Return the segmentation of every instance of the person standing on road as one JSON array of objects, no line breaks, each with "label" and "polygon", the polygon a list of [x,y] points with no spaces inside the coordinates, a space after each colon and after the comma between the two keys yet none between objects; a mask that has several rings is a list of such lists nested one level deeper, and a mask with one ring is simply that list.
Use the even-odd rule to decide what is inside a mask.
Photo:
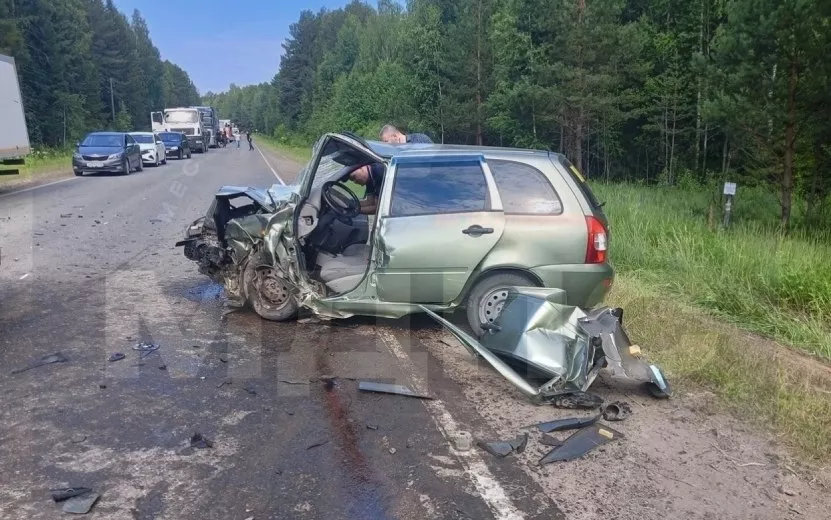
[{"label": "person standing on road", "polygon": [[247,140],[249,145],[249,150],[252,151],[254,150],[251,134],[250,130],[249,129],[246,133]]},{"label": "person standing on road", "polygon": [[380,138],[383,142],[395,144],[413,143],[416,144],[432,144],[433,142],[431,138],[425,134],[421,133],[404,134],[404,133],[394,126],[388,124],[381,129]]}]

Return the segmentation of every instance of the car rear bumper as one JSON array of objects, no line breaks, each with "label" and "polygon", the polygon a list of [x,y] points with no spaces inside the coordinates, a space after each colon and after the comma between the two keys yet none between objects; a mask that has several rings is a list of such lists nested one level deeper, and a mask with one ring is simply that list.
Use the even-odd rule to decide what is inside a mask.
[{"label": "car rear bumper", "polygon": [[530,271],[540,278],[546,287],[565,289],[568,304],[586,308],[591,308],[601,303],[610,290],[614,280],[614,269],[607,263],[602,264],[574,264],[552,265],[533,267]]}]

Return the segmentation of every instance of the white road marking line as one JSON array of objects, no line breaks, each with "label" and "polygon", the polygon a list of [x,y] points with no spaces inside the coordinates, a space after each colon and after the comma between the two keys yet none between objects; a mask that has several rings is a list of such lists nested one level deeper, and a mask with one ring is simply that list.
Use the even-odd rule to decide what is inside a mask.
[{"label": "white road marking line", "polygon": [[[462,464],[482,499],[488,505],[497,520],[521,520],[525,517],[514,505],[504,489],[490,471],[478,452],[473,450],[463,453],[457,452],[452,446],[452,440],[458,434],[459,430],[455,420],[441,401],[437,399],[421,401],[429,411],[438,430],[451,445],[451,452],[455,454]],[[379,327],[378,332],[382,340],[387,347],[399,361],[406,372],[410,373],[410,378],[417,391],[426,392],[426,382],[417,374],[416,367],[392,332]]]},{"label": "white road marking line", "polygon": [[79,177],[70,177],[68,178],[59,180],[48,183],[35,186],[18,190],[13,191],[2,195],[0,195],[0,199],[23,193],[34,190],[65,182],[72,180],[77,180]]},{"label": "white road marking line", "polygon": [[280,183],[281,185],[285,186],[286,184],[283,180],[278,174],[275,170],[270,164],[263,153],[262,152],[259,147],[256,147],[256,149],[263,159],[266,164],[277,179]]},{"label": "white road marking line", "polygon": [[23,280],[27,278],[30,274],[31,273],[26,273],[18,278],[20,279],[18,280]]}]

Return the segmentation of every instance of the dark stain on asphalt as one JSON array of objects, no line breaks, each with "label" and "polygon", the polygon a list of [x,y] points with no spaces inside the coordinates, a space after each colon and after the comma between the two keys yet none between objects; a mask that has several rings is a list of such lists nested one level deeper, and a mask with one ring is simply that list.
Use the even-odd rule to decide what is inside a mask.
[{"label": "dark stain on asphalt", "polygon": [[[327,416],[334,436],[345,457],[341,459],[341,464],[347,476],[340,481],[349,488],[348,495],[353,499],[348,508],[350,518],[366,518],[385,519],[390,518],[381,496],[381,486],[373,477],[371,467],[359,444],[359,436],[354,421],[349,420],[349,410],[352,400],[348,394],[342,394],[339,385],[330,380],[323,381],[323,398]],[[318,374],[323,375],[332,373],[328,363],[329,353],[327,348],[318,348],[315,355],[315,363]],[[344,396],[349,400],[344,404]]]},{"label": "dark stain on asphalt", "polygon": [[222,285],[214,282],[204,282],[192,287],[187,288],[182,294],[182,296],[191,301],[201,303],[213,300],[218,300],[221,298],[223,291]]}]

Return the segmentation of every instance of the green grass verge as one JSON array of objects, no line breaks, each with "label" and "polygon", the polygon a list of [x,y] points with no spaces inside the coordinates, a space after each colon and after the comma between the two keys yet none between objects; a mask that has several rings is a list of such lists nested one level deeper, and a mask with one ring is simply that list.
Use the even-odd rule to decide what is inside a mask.
[{"label": "green grass verge", "polygon": [[776,214],[776,204],[749,193],[736,201],[736,222],[726,231],[709,228],[707,215],[708,195],[701,191],[614,184],[593,186],[599,198],[607,203],[605,210],[611,222],[611,259],[618,273],[635,276],[662,295],[681,298],[727,320],[825,359],[831,359],[831,288],[831,235],[827,230],[811,234],[797,232],[784,236],[765,224],[769,214]]},{"label": "green grass verge", "polygon": [[[25,165],[21,166],[0,165],[0,185],[7,183],[15,183],[26,182],[35,179],[39,176],[45,174],[63,170],[67,172],[71,172],[71,162],[72,152],[61,150],[48,150],[46,151],[35,151],[25,159]],[[19,174],[3,175],[2,172],[16,169],[19,170]]]},{"label": "green grass verge", "polygon": [[711,390],[737,415],[761,426],[770,427],[777,432],[780,439],[803,455],[825,463],[831,459],[831,368],[776,344],[746,333],[741,329],[713,318],[699,308],[681,301],[653,287],[637,273],[624,273],[618,276],[608,300],[610,304],[624,308],[626,327],[633,341],[641,345],[646,356],[661,366],[675,387],[702,386]]}]

